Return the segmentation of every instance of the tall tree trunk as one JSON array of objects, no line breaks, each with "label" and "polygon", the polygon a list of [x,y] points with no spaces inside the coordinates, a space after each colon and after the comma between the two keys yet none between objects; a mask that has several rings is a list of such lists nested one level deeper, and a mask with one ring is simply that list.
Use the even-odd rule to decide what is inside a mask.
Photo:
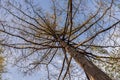
[{"label": "tall tree trunk", "polygon": [[74,59],[84,70],[85,72],[88,76],[90,80],[112,80],[109,76],[102,71],[89,60],[88,61],[87,57],[85,57],[84,53],[85,55],[85,53],[78,51],[73,47],[67,44],[66,42],[62,41],[61,40],[61,44],[65,49]]}]

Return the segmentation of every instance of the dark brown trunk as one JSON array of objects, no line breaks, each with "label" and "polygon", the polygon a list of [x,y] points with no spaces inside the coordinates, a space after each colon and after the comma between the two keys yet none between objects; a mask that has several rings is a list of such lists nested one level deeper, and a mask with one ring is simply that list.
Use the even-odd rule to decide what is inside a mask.
[{"label": "dark brown trunk", "polygon": [[84,70],[85,72],[88,76],[90,80],[112,80],[109,76],[102,71],[89,60],[86,58],[83,52],[81,54],[80,50],[79,53],[75,48],[68,45],[66,45],[68,44],[63,41],[61,41],[61,44],[64,48],[65,46],[65,49],[74,59]]}]

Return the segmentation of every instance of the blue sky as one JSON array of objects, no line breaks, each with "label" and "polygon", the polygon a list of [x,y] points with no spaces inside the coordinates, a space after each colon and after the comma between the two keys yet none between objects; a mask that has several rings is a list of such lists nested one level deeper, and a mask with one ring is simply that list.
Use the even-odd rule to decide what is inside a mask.
[{"label": "blue sky", "polygon": [[48,10],[48,9],[50,5],[50,0],[39,0],[39,2],[36,0],[37,3],[40,3],[41,7],[46,10]]}]

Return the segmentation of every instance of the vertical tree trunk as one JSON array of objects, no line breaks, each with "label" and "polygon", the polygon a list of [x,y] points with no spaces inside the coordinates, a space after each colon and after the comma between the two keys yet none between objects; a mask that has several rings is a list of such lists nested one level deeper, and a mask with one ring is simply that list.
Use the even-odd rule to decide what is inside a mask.
[{"label": "vertical tree trunk", "polygon": [[75,48],[68,45],[67,44],[66,42],[62,41],[61,40],[61,44],[65,49],[74,59],[84,70],[85,72],[88,76],[90,80],[112,80],[109,76],[102,71],[90,61],[86,58],[83,52],[80,52],[75,49]]}]

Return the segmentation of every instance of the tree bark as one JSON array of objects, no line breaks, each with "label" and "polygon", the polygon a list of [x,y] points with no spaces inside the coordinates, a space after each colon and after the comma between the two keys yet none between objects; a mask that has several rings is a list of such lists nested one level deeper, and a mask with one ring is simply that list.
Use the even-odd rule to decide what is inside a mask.
[{"label": "tree bark", "polygon": [[89,58],[85,57],[84,53],[85,55],[85,53],[78,51],[73,47],[67,44],[66,42],[62,41],[61,40],[61,44],[65,49],[73,58],[83,69],[88,76],[90,80],[112,80],[109,76],[102,71],[95,65],[89,60],[87,59]]}]

